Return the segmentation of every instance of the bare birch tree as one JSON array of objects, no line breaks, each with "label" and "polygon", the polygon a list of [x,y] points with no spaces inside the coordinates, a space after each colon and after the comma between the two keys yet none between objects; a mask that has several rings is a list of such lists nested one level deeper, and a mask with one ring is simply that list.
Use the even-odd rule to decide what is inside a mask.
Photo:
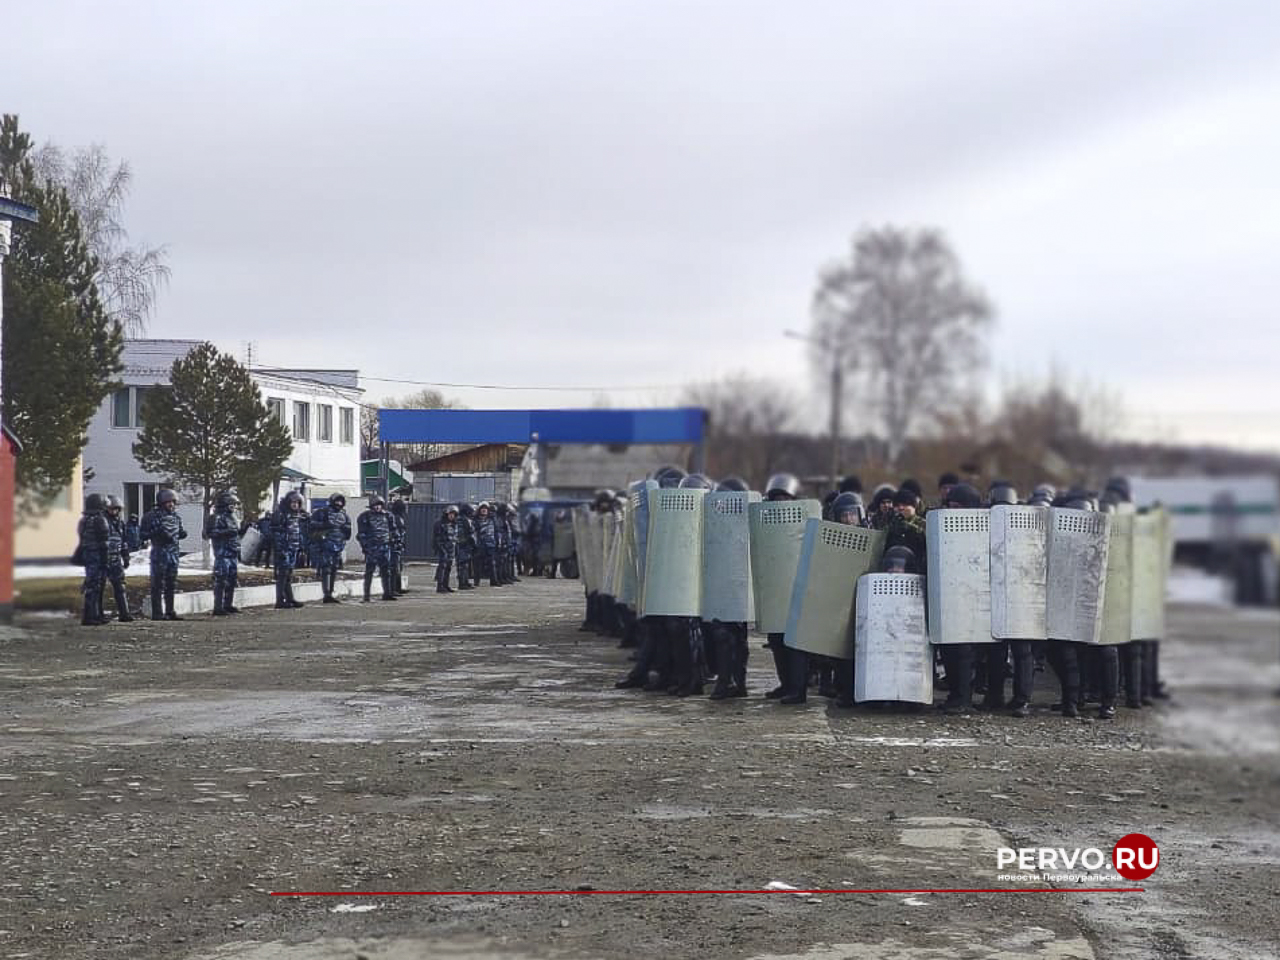
[{"label": "bare birch tree", "polygon": [[985,339],[994,311],[985,293],[965,280],[957,257],[940,230],[888,226],[860,231],[853,239],[849,256],[822,268],[812,304],[815,367],[829,376],[832,350],[836,352],[854,389],[854,409],[866,411],[885,434],[891,462],[896,462],[904,442],[921,422],[962,393],[985,363]]}]

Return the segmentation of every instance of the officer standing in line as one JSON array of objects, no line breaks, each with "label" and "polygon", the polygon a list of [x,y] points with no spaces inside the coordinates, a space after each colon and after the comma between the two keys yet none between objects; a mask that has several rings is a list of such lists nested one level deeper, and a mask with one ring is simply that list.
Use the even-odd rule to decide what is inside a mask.
[{"label": "officer standing in line", "polygon": [[109,525],[104,513],[105,501],[101,494],[94,493],[85,497],[83,514],[77,526],[78,543],[74,559],[86,569],[82,589],[83,603],[81,626],[100,625],[108,622],[101,608],[109,539]]},{"label": "officer standing in line", "polygon": [[520,563],[523,538],[523,531],[520,520],[518,506],[513,502],[508,502],[507,522],[509,529],[510,546],[509,553],[509,575],[512,583],[521,583],[520,572]]},{"label": "officer standing in line", "polygon": [[[804,702],[804,691],[808,681],[807,672],[807,658],[803,651],[789,651],[784,642],[785,633],[769,633],[765,644],[773,656],[778,686],[765,694],[766,698],[795,703]],[[779,473],[769,477],[765,490],[765,500],[771,502],[796,500],[801,492],[801,483],[795,475],[788,473]],[[799,687],[799,700],[792,697],[793,687]],[[792,677],[793,668],[802,672],[796,677]]]},{"label": "officer standing in line", "polygon": [[435,577],[438,593],[451,593],[455,591],[449,586],[449,580],[456,557],[459,537],[458,521],[459,511],[457,505],[448,505],[433,528],[433,541],[437,563]]},{"label": "officer standing in line", "polygon": [[217,617],[240,612],[234,605],[234,594],[237,586],[240,549],[240,528],[234,513],[240,502],[235,493],[223,492],[216,497],[214,514],[209,527],[209,538],[212,542],[214,558],[212,584],[214,604],[212,614]]},{"label": "officer standing in line", "polygon": [[293,575],[298,555],[304,546],[305,520],[302,497],[298,491],[292,489],[282,499],[272,517],[271,528],[272,549],[274,564],[276,595],[275,609],[292,609],[304,606],[293,595]]},{"label": "officer standing in line", "polygon": [[[706,676],[706,656],[700,617],[669,616],[661,618],[668,643],[672,665],[672,674],[669,692],[681,697],[703,693]],[[712,490],[715,484],[704,474],[693,473],[683,478],[678,485],[682,489]]]},{"label": "officer standing in line", "polygon": [[869,525],[875,529],[886,529],[895,514],[893,501],[896,491],[890,484],[882,484],[876,488],[873,494],[869,510]]},{"label": "officer standing in line", "polygon": [[394,534],[394,518],[386,508],[386,502],[380,495],[374,494],[368,498],[369,507],[359,515],[357,522],[357,539],[364,553],[365,561],[363,602],[367,603],[371,601],[372,580],[376,569],[379,574],[383,591],[382,600],[393,601],[398,599],[393,592],[390,567],[391,545]]},{"label": "officer standing in line", "polygon": [[[1082,698],[1082,675],[1089,662],[1088,651],[1090,645],[1075,641],[1055,640],[1047,644],[1047,658],[1059,681],[1062,699],[1057,706],[1065,717],[1072,718],[1078,717]],[[1094,507],[1087,493],[1080,491],[1071,491],[1057,498],[1055,506],[1084,511],[1093,511]]]},{"label": "officer standing in line", "polygon": [[[746,686],[746,673],[749,656],[749,631],[747,622],[728,622],[714,620],[708,625],[704,624],[704,629],[708,632],[715,652],[716,683],[708,699],[717,700],[749,696]],[[747,483],[739,477],[731,475],[722,479],[716,487],[716,492],[748,492]]]},{"label": "officer standing in line", "polygon": [[150,560],[150,589],[153,619],[180,620],[174,609],[174,598],[180,553],[179,542],[188,536],[177,510],[177,497],[172,489],[165,488],[157,492],[155,507],[142,519],[140,535],[151,543]]},{"label": "officer standing in line", "polygon": [[491,587],[500,586],[496,568],[497,539],[496,522],[490,503],[483,501],[476,507],[475,526],[475,537],[477,545],[477,553],[478,569],[476,570],[477,586],[482,575],[488,575]]},{"label": "officer standing in line", "polygon": [[[457,563],[458,590],[470,590],[474,588],[472,564],[476,548],[476,538],[474,522],[475,510],[469,503],[463,503],[460,509],[460,514],[457,522],[458,538],[456,555]],[[474,582],[479,582],[477,576]]]},{"label": "officer standing in line", "polygon": [[393,594],[400,595],[406,594],[403,575],[404,563],[403,559],[407,541],[407,504],[402,497],[394,497],[390,504],[390,511],[393,528],[393,535],[390,548],[390,566],[392,589]]},{"label": "officer standing in line", "polygon": [[[992,712],[1004,709],[1006,705],[1004,693],[1008,662],[1011,655],[1013,666],[1012,699],[1008,704],[1011,716],[1021,718],[1029,717],[1034,678],[1036,641],[1029,639],[1010,639],[986,645],[986,691],[980,710]],[[1016,489],[1006,481],[996,481],[988,493],[989,506],[1016,505],[1018,501]]]},{"label": "officer standing in line", "polygon": [[499,586],[505,586],[511,583],[506,569],[510,545],[510,533],[506,518],[508,508],[505,503],[500,503],[492,509],[493,517],[493,527],[495,539],[494,549],[491,558],[495,577]]},{"label": "officer standing in line", "polygon": [[310,532],[317,542],[317,569],[323,592],[323,603],[333,604],[342,602],[335,594],[337,572],[341,567],[343,550],[352,533],[350,518],[345,509],[346,502],[344,494],[332,493],[325,503],[312,512],[310,523]]},{"label": "officer standing in line", "polygon": [[[940,708],[946,713],[965,714],[972,712],[972,702],[974,656],[973,643],[942,644],[941,646],[949,693]],[[982,509],[982,499],[977,489],[966,483],[960,483],[950,487],[942,506],[949,509]]]},{"label": "officer standing in line", "polygon": [[951,489],[960,483],[960,479],[957,473],[951,472],[944,472],[939,476],[938,483],[939,504],[940,506],[946,502],[949,493]]},{"label": "officer standing in line", "polygon": [[925,557],[925,519],[919,511],[920,498],[918,494],[904,484],[892,497],[894,511],[885,522],[886,538],[885,547],[904,546],[911,550],[915,558]]},{"label": "officer standing in line", "polygon": [[[833,690],[829,693],[823,692],[828,696],[834,695],[837,707],[848,709],[855,706],[853,695],[855,676],[855,661],[852,657],[848,659],[829,658]],[[832,505],[832,518],[834,522],[849,526],[864,527],[866,523],[865,508],[860,494],[852,491],[844,491],[838,496]]]},{"label": "officer standing in line", "polygon": [[[125,586],[125,571],[130,561],[130,548],[126,538],[126,525],[122,518],[123,504],[115,495],[107,495],[105,516],[109,528],[104,570],[105,577],[111,585],[116,607],[117,617],[120,622],[130,622],[134,619],[130,613]],[[97,608],[102,618],[106,620],[101,593]]]}]

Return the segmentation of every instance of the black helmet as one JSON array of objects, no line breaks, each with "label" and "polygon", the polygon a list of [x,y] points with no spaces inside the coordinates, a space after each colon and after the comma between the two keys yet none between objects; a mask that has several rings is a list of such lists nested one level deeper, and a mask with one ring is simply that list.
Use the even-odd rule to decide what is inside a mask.
[{"label": "black helmet", "polygon": [[106,502],[105,509],[108,511],[113,511],[122,510],[123,506],[122,501],[112,493],[106,496]]},{"label": "black helmet", "polygon": [[469,503],[463,503],[460,508],[460,512],[462,516],[469,518],[473,517],[475,513],[475,508]]},{"label": "black helmet", "polygon": [[881,564],[881,571],[889,573],[916,573],[916,555],[912,549],[904,545],[899,544],[888,548],[883,554]]},{"label": "black helmet", "polygon": [[679,488],[692,489],[699,489],[710,490],[714,489],[714,483],[709,477],[701,473],[692,473],[683,478],[679,484]]},{"label": "black helmet", "polygon": [[328,497],[328,503],[330,507],[337,509],[345,508],[346,502],[345,496],[341,493],[335,492]]},{"label": "black helmet", "polygon": [[385,499],[380,495],[375,493],[368,497],[368,505],[371,509],[375,507],[381,506],[385,507],[386,503]]},{"label": "black helmet", "polygon": [[504,502],[498,502],[496,509],[497,514],[501,516],[506,516],[509,512],[509,505]]},{"label": "black helmet", "polygon": [[398,517],[402,517],[406,515],[407,511],[407,502],[402,498],[397,498],[392,500],[389,507],[391,512]]},{"label": "black helmet", "polygon": [[1087,497],[1072,497],[1063,504],[1064,508],[1088,511],[1094,511],[1093,503]]},{"label": "black helmet", "polygon": [[741,478],[735,475],[731,475],[722,479],[716,487],[717,492],[747,492],[749,488],[745,481]]},{"label": "black helmet", "polygon": [[86,496],[84,502],[84,508],[85,512],[93,513],[100,512],[105,508],[106,503],[103,494],[93,493]]},{"label": "black helmet", "polygon": [[1009,483],[1005,481],[995,481],[988,491],[988,502],[990,506],[1003,505],[1015,505],[1018,501],[1016,489]]},{"label": "black helmet", "polygon": [[675,466],[668,465],[660,468],[654,474],[653,479],[657,481],[660,488],[676,488],[685,476],[685,471]]},{"label": "black helmet", "polygon": [[861,494],[863,490],[863,486],[859,477],[855,475],[848,475],[841,479],[838,490],[842,493],[851,492]]},{"label": "black helmet", "polygon": [[951,487],[956,485],[960,482],[960,478],[956,473],[948,471],[941,474],[938,480],[938,488]]},{"label": "black helmet", "polygon": [[920,500],[919,494],[912,490],[904,486],[896,491],[892,496],[892,500],[895,506],[907,506],[918,507]]},{"label": "black helmet", "polygon": [[837,522],[845,522],[841,519],[844,514],[852,513],[856,515],[855,525],[861,524],[865,516],[865,508],[860,494],[850,491],[839,494],[832,503],[831,510],[832,518]]},{"label": "black helmet", "polygon": [[221,510],[230,510],[239,505],[239,498],[232,492],[229,491],[219,494],[216,500],[216,507]]},{"label": "black helmet", "polygon": [[967,483],[959,483],[952,487],[948,493],[943,506],[950,508],[977,508],[982,506],[982,499],[977,489]]},{"label": "black helmet", "polygon": [[1118,502],[1132,502],[1132,496],[1130,483],[1127,477],[1121,476],[1113,476],[1107,480],[1105,488],[1106,492],[1114,492],[1118,498]]},{"label": "black helmet", "polygon": [[159,490],[156,496],[156,505],[161,506],[171,502],[176,504],[177,500],[175,492],[172,489],[166,488]]},{"label": "black helmet", "polygon": [[609,510],[616,496],[615,491],[607,488],[597,489],[594,495],[593,505],[596,512],[603,512]]},{"label": "black helmet", "polygon": [[801,492],[801,485],[799,480],[795,475],[788,473],[779,473],[769,477],[765,491],[766,497],[773,498],[776,493],[795,500]]}]

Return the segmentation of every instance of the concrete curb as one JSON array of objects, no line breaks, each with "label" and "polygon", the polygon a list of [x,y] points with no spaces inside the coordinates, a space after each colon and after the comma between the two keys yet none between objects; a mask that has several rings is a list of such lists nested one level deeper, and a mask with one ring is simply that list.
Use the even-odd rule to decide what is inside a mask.
[{"label": "concrete curb", "polygon": [[[213,590],[191,591],[175,594],[174,603],[175,613],[181,616],[211,613],[213,606]],[[275,584],[257,586],[238,588],[234,596],[234,605],[240,608],[274,606],[275,600]],[[363,598],[363,578],[339,578],[335,584],[335,596],[346,598]],[[293,590],[296,599],[303,602],[321,600],[324,594],[319,581],[295,582]],[[146,596],[142,603],[142,615],[152,619],[150,598]],[[375,595],[380,595],[380,585],[375,581]],[[408,577],[403,577],[404,586],[409,587]]]}]

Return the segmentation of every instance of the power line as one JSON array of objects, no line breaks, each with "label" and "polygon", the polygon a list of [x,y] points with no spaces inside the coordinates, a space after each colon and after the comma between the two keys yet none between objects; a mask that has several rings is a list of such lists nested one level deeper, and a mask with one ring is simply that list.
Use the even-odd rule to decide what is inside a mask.
[{"label": "power line", "polygon": [[580,385],[544,386],[520,385],[481,384],[415,380],[374,376],[360,373],[360,379],[382,382],[431,387],[442,387],[452,389],[506,390],[513,391],[547,391],[551,392],[566,391],[600,392],[613,391],[662,390],[683,389],[688,384],[642,385]]}]

